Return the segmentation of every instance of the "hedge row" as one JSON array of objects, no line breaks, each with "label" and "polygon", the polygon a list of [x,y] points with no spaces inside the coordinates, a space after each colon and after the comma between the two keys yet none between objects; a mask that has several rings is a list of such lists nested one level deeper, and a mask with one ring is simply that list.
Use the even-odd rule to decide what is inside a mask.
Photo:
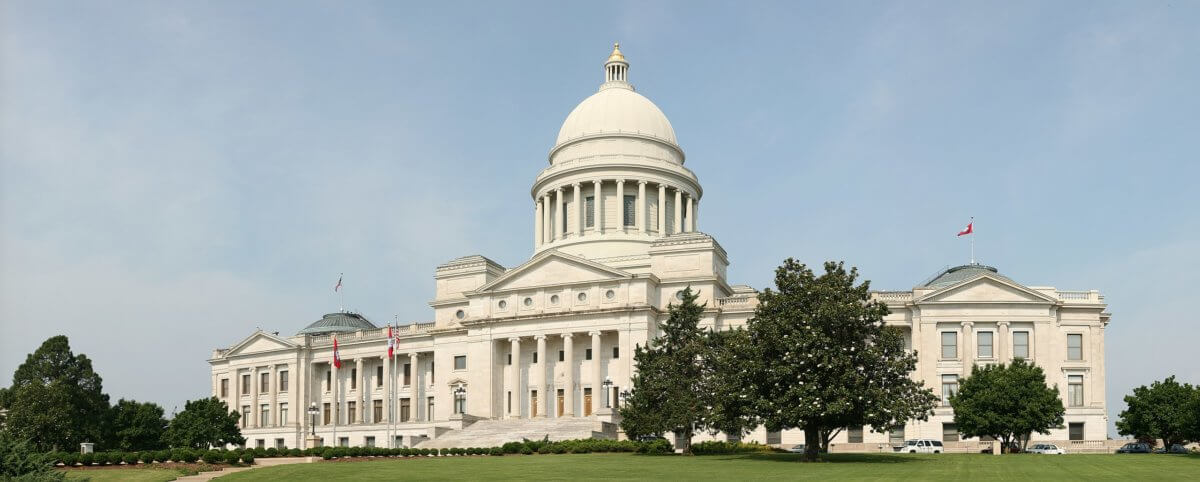
[{"label": "hedge row", "polygon": [[707,441],[691,445],[691,450],[694,455],[722,455],[756,453],[770,453],[778,451],[769,446],[756,443],[756,442],[747,443],[718,441]]},{"label": "hedge row", "polygon": [[253,450],[209,450],[173,449],[168,450],[133,452],[101,452],[81,454],[66,452],[52,453],[53,463],[68,466],[82,465],[87,466],[118,465],[123,463],[127,465],[172,462],[193,463],[200,460],[210,464],[234,464],[239,463],[252,464],[257,456]]}]

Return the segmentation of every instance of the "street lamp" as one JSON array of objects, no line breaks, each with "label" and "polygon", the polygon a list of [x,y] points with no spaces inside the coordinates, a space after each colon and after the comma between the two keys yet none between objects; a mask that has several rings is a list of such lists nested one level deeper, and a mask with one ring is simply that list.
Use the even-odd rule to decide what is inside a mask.
[{"label": "street lamp", "polygon": [[623,407],[627,402],[627,399],[631,396],[631,392],[628,390],[622,390],[619,394],[620,399],[620,403]]},{"label": "street lamp", "polygon": [[609,377],[606,377],[602,385],[605,391],[605,402],[606,408],[611,408],[611,406],[609,394],[613,383]]},{"label": "street lamp", "polygon": [[317,415],[319,414],[319,410],[316,402],[312,402],[310,406],[307,410],[312,419],[312,434],[315,438],[315,428],[317,421]]},{"label": "street lamp", "polygon": [[465,412],[465,399],[466,389],[462,384],[458,384],[454,390],[453,393],[455,397],[455,413],[462,414]]}]

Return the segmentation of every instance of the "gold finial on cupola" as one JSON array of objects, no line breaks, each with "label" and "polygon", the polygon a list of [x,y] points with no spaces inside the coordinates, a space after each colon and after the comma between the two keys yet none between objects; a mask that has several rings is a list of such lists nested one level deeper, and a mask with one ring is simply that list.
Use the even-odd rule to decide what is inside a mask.
[{"label": "gold finial on cupola", "polygon": [[622,53],[619,49],[619,42],[614,43],[613,51],[608,59],[608,62],[624,62],[626,61]]}]

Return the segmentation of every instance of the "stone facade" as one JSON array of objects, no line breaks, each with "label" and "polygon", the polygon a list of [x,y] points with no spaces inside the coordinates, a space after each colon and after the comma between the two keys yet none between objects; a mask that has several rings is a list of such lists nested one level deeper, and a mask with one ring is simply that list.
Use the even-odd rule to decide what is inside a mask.
[{"label": "stone facade", "polygon": [[[525,263],[508,269],[483,256],[465,256],[436,267],[433,320],[394,327],[393,357],[388,358],[389,331],[354,313],[331,313],[292,337],[258,331],[229,348],[215,350],[211,359],[212,393],[244,415],[243,430],[249,445],[300,447],[311,432],[328,444],[393,446],[418,444],[462,429],[476,420],[562,419],[577,429],[579,420],[594,420],[599,433],[612,436],[613,407],[630,385],[634,349],[653,338],[671,303],[690,285],[705,305],[703,324],[720,329],[742,325],[751,317],[757,301],[755,289],[726,281],[727,254],[714,238],[699,231],[698,214],[703,191],[696,175],[684,166],[685,157],[666,116],[628,82],[629,65],[616,47],[605,65],[602,88],[572,111],[531,190],[534,255]],[[906,340],[921,354],[915,376],[939,392],[945,377],[966,375],[972,363],[998,363],[1023,354],[1043,367],[1067,398],[1069,384],[1083,386],[1066,415],[1087,440],[1105,438],[1103,333],[1108,320],[1102,297],[1096,291],[1078,292],[1022,286],[987,267],[970,265],[951,269],[910,291],[875,293],[893,309],[887,323],[906,328]],[[943,406],[930,421],[909,423],[901,438],[941,438],[951,415]],[[801,443],[802,433],[769,434],[760,429],[749,438],[775,444]],[[860,439],[854,431],[844,432],[836,443],[888,442],[889,435],[866,432]],[[332,366],[335,336],[342,367]],[[1069,439],[1067,427],[1047,438]]]}]

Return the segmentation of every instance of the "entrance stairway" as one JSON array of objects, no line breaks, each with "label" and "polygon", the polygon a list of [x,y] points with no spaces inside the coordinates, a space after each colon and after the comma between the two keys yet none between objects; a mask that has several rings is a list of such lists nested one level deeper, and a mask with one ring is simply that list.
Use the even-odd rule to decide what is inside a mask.
[{"label": "entrance stairway", "polygon": [[480,420],[467,426],[460,430],[454,430],[443,434],[434,439],[422,442],[416,446],[422,448],[446,448],[493,447],[524,439],[539,440],[547,437],[552,441],[593,438],[616,439],[616,425],[585,418],[534,418],[530,419]]}]

